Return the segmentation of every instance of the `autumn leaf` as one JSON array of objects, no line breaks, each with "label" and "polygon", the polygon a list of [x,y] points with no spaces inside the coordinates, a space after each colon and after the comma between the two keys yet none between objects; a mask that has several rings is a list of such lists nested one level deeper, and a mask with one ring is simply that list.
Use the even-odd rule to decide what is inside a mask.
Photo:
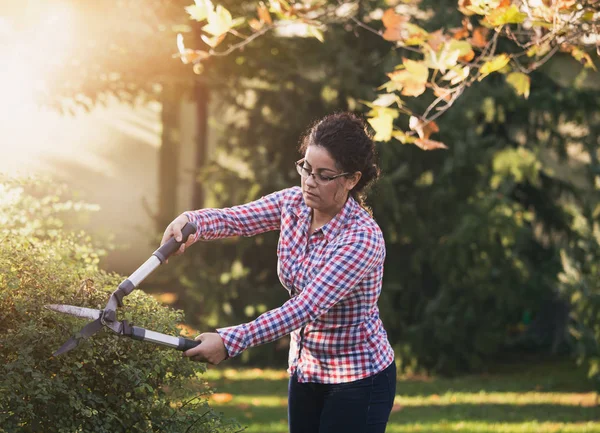
[{"label": "autumn leaf", "polygon": [[411,116],[409,120],[409,129],[416,131],[421,139],[429,139],[430,135],[433,133],[439,132],[439,128],[437,124],[433,121],[424,121],[415,116]]},{"label": "autumn leaf", "polygon": [[207,33],[213,36],[213,37],[217,37],[226,33],[232,28],[233,24],[233,19],[231,13],[227,9],[220,5],[218,5],[214,11],[209,10],[207,16],[208,24],[203,27],[202,30]]},{"label": "autumn leaf", "polygon": [[459,61],[465,62],[466,63],[470,62],[474,59],[475,55],[475,52],[472,50],[471,50],[465,54],[459,57]]},{"label": "autumn leaf", "polygon": [[472,51],[471,44],[466,41],[451,40],[442,47],[442,49],[435,52],[430,49],[425,56],[425,64],[432,69],[437,69],[444,74],[449,69],[457,65],[458,61],[461,56],[467,56]]},{"label": "autumn leaf", "polygon": [[487,44],[487,37],[490,29],[483,27],[478,27],[474,29],[474,30],[470,41],[473,47],[480,48],[480,49],[484,48]]},{"label": "autumn leaf", "polygon": [[405,96],[418,96],[425,92],[426,88],[426,84],[429,76],[429,72],[427,67],[424,63],[404,58],[403,61],[403,65],[406,69],[401,69],[388,74],[390,78],[396,85],[398,90],[401,90],[401,94]]},{"label": "autumn leaf", "polygon": [[402,15],[396,13],[393,8],[390,8],[385,11],[382,18],[382,22],[386,30],[385,31],[382,37],[386,40],[391,41],[398,41],[404,39],[403,33],[403,29],[404,25],[408,20],[408,18]]},{"label": "autumn leaf", "polygon": [[463,67],[459,66],[455,66],[446,73],[442,78],[442,79],[446,81],[450,81],[451,85],[455,85],[465,80],[469,75],[470,71],[470,67],[467,66]]},{"label": "autumn leaf", "polygon": [[179,53],[179,56],[184,64],[195,63],[209,57],[209,53],[200,50],[196,50],[190,49],[185,47],[184,43],[184,39],[182,34],[177,34],[177,45]]},{"label": "autumn leaf", "polygon": [[402,105],[400,98],[395,94],[391,93],[386,93],[388,94],[379,95],[377,99],[375,99],[372,103],[373,106],[384,107],[388,107],[394,103],[397,103],[399,106]]},{"label": "autumn leaf", "polygon": [[432,50],[436,51],[447,41],[447,37],[446,37],[441,29],[431,33],[430,32],[427,41],[428,45],[430,46]]},{"label": "autumn leaf", "polygon": [[429,36],[428,32],[422,28],[414,24],[410,23],[405,24],[406,31],[406,35],[404,39],[404,43],[409,46],[414,45],[421,45],[425,44]]},{"label": "autumn leaf", "polygon": [[467,16],[473,15],[475,14],[470,8],[471,4],[471,0],[459,0],[458,3],[458,8],[461,13]]},{"label": "autumn leaf", "polygon": [[463,14],[467,15],[471,15],[475,14],[485,16],[502,5],[503,1],[499,0],[477,0],[463,1],[459,0],[459,9]]},{"label": "autumn leaf", "polygon": [[392,138],[393,124],[394,119],[398,117],[399,113],[398,110],[384,107],[377,107],[369,113],[370,118],[368,119],[368,123],[372,126],[375,132],[374,141],[388,141]]},{"label": "autumn leaf", "polygon": [[588,53],[581,49],[576,47],[571,48],[571,55],[579,62],[584,65],[585,68],[589,68],[594,70],[598,70],[597,69],[591,57]]},{"label": "autumn leaf", "polygon": [[414,144],[421,148],[423,150],[447,149],[449,148],[443,143],[438,141],[426,139],[417,139]]},{"label": "autumn leaf", "polygon": [[191,16],[189,17],[197,21],[202,21],[207,19],[208,13],[214,9],[213,5],[210,0],[195,0],[195,4],[190,6],[185,7],[186,12]]},{"label": "autumn leaf", "polygon": [[481,76],[477,79],[480,81],[488,75],[492,73],[500,70],[507,66],[511,58],[506,54],[504,53],[494,57],[492,60],[485,62],[480,69]]},{"label": "autumn leaf", "polygon": [[472,25],[469,19],[470,18],[465,17],[462,21],[462,27],[451,29],[451,31],[453,34],[453,38],[458,40],[465,39],[469,36],[472,29]]},{"label": "autumn leaf", "polygon": [[403,131],[399,130],[394,130],[392,133],[392,137],[399,141],[403,144],[410,144],[414,143],[417,139],[413,136],[408,134]]},{"label": "autumn leaf", "polygon": [[212,48],[214,48],[220,44],[224,39],[226,35],[225,33],[223,34],[212,37],[209,37],[205,35],[201,35],[201,39],[209,46]]},{"label": "autumn leaf", "polygon": [[258,16],[260,21],[269,25],[272,25],[273,23],[272,19],[267,7],[266,6],[263,2],[260,2],[257,6],[257,10]]},{"label": "autumn leaf", "polygon": [[527,99],[529,95],[530,91],[530,77],[524,73],[518,72],[513,72],[508,75],[506,79],[508,83],[512,86],[518,95],[523,96]]},{"label": "autumn leaf", "polygon": [[528,15],[520,11],[516,5],[511,5],[507,7],[502,7],[495,10],[485,17],[483,21],[483,25],[488,24],[493,27],[501,26],[507,24],[520,24],[524,22]]},{"label": "autumn leaf", "polygon": [[264,27],[265,23],[262,21],[257,20],[259,19],[250,19],[248,22],[249,26],[255,31],[259,31],[260,30]]}]

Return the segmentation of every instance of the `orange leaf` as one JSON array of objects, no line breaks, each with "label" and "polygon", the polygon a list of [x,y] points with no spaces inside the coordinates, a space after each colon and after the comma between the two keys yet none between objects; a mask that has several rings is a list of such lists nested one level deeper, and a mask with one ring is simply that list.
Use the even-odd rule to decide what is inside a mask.
[{"label": "orange leaf", "polygon": [[458,3],[458,7],[459,11],[465,15],[469,16],[474,14],[474,12],[467,8],[472,5],[471,0],[459,0]]},{"label": "orange leaf", "polygon": [[257,31],[261,30],[264,26],[264,22],[260,21],[256,19],[250,19],[248,23],[251,28],[256,31]]},{"label": "orange leaf", "polygon": [[448,148],[444,143],[437,141],[426,139],[417,139],[416,141],[415,139],[415,144],[423,150],[448,149]]},{"label": "orange leaf", "polygon": [[465,62],[469,62],[473,60],[475,56],[475,54],[473,50],[470,50],[468,53],[460,57],[459,56],[459,60]]},{"label": "orange leaf", "polygon": [[442,30],[441,29],[436,31],[429,34],[428,40],[427,42],[432,49],[433,51],[437,52],[442,45],[446,42],[447,38],[444,34]]},{"label": "orange leaf", "polygon": [[454,38],[458,40],[464,39],[465,38],[469,36],[470,31],[472,31],[472,25],[469,18],[465,17],[462,21],[462,27],[460,28],[451,29],[454,33]]},{"label": "orange leaf", "polygon": [[439,132],[439,127],[434,121],[430,121],[426,123],[420,119],[412,115],[409,120],[409,125],[410,129],[416,131],[421,139],[428,139],[432,133]]},{"label": "orange leaf", "polygon": [[408,20],[408,18],[396,13],[393,8],[389,8],[384,14],[382,18],[383,25],[386,29],[383,35],[383,38],[389,41],[397,41],[403,39],[402,32],[403,26]]},{"label": "orange leaf", "polygon": [[510,6],[511,4],[511,0],[502,0],[500,4],[498,5],[497,9],[505,8]]},{"label": "orange leaf", "polygon": [[272,19],[267,7],[266,7],[264,3],[260,2],[260,3],[257,7],[258,16],[261,22],[267,23],[267,24],[271,25],[273,24]]},{"label": "orange leaf", "polygon": [[487,37],[490,29],[483,27],[478,27],[474,30],[470,41],[472,46],[478,48],[484,48],[487,44]]}]

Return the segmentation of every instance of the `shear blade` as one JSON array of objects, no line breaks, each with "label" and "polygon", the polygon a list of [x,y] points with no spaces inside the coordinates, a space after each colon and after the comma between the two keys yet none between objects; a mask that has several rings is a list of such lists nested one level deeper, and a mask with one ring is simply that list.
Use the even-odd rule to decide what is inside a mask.
[{"label": "shear blade", "polygon": [[89,323],[80,330],[76,335],[72,337],[57,350],[52,356],[58,356],[71,350],[78,346],[81,339],[88,338],[101,329],[102,329],[103,325],[100,319],[94,321]]},{"label": "shear blade", "polygon": [[58,350],[54,352],[52,356],[56,357],[73,349],[78,346],[80,340],[74,337],[71,337],[68,341],[63,344]]},{"label": "shear blade", "polygon": [[94,320],[99,319],[103,311],[100,310],[74,306],[70,305],[54,304],[49,304],[44,306],[46,307],[44,308],[54,311],[67,314],[78,317],[82,318],[86,318]]}]

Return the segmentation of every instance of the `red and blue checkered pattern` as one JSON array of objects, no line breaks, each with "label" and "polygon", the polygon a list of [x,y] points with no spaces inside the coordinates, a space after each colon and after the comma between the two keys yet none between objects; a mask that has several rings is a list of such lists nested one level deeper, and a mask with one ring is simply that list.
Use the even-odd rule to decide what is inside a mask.
[{"label": "red and blue checkered pattern", "polygon": [[338,383],[354,381],[380,372],[394,361],[394,354],[379,316],[377,302],[381,291],[385,246],[381,230],[371,216],[350,197],[342,209],[330,222],[307,237],[311,221],[311,210],[304,202],[300,188],[295,187],[273,193],[248,204],[222,209],[205,209],[186,213],[189,219],[197,224],[196,239],[208,240],[234,236],[251,236],[271,230],[280,230],[278,249],[278,276],[292,297],[280,307],[264,313],[252,322],[217,330],[224,342],[230,357],[236,356],[247,348],[273,341],[290,333],[289,374],[297,373],[299,382]]}]

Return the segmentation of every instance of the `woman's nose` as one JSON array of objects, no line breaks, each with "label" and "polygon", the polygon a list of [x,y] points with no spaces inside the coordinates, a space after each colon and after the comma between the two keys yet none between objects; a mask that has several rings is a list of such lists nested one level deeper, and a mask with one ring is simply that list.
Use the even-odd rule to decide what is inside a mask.
[{"label": "woman's nose", "polygon": [[309,186],[314,187],[316,188],[318,184],[317,184],[315,180],[315,176],[312,172],[306,179],[305,181]]}]

